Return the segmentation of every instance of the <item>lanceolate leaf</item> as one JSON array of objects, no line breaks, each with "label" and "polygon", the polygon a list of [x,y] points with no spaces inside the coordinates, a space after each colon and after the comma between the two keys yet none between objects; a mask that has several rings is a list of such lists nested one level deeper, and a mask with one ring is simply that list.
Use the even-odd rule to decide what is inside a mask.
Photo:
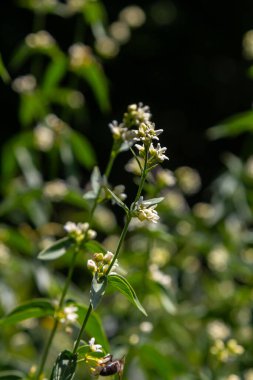
[{"label": "lanceolate leaf", "polygon": [[71,145],[74,154],[76,158],[85,168],[89,169],[93,167],[95,165],[96,161],[95,153],[90,143],[84,136],[73,130],[72,129],[69,135],[69,141]]},{"label": "lanceolate leaf", "polygon": [[88,242],[84,244],[84,246],[89,252],[94,253],[99,252],[106,253],[107,251],[98,241],[94,240],[90,241],[88,241]]},{"label": "lanceolate leaf", "polygon": [[129,299],[129,301],[135,305],[146,317],[148,315],[147,314],[145,310],[141,304],[134,290],[127,280],[123,276],[116,274],[110,274],[108,277],[108,281],[112,286],[118,290]]},{"label": "lanceolate leaf", "polygon": [[66,237],[59,240],[49,247],[45,249],[39,253],[38,258],[41,260],[53,260],[65,255],[74,244],[74,242],[71,238],[67,237]]},{"label": "lanceolate leaf", "polygon": [[30,302],[28,302],[16,308],[10,313],[6,316],[1,319],[0,320],[0,326],[15,324],[24,320],[31,318],[35,318],[49,316],[53,316],[55,311],[54,308],[49,300],[43,299],[35,299]]},{"label": "lanceolate leaf", "polygon": [[112,192],[109,188],[105,187],[106,191],[108,191],[112,198],[118,205],[124,209],[127,214],[129,210],[127,206],[117,197],[115,193]]},{"label": "lanceolate leaf", "polygon": [[164,198],[165,197],[160,197],[158,198],[154,198],[146,200],[143,200],[142,203],[144,205],[149,206],[157,204],[161,202]]},{"label": "lanceolate leaf", "polygon": [[96,309],[102,298],[105,291],[105,289],[107,285],[107,277],[104,277],[102,278],[98,281],[96,277],[94,276],[92,281],[90,293],[90,301],[93,309]]},{"label": "lanceolate leaf", "polygon": [[70,380],[74,378],[76,366],[77,358],[77,354],[74,354],[67,350],[64,350],[66,351],[61,352],[58,357],[54,365],[50,379],[51,380]]}]

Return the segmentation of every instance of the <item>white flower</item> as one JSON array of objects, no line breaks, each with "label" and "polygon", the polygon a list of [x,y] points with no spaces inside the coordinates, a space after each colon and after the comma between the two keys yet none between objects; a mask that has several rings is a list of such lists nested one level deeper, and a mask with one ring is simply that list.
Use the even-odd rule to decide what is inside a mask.
[{"label": "white flower", "polygon": [[90,229],[89,228],[89,224],[87,223],[77,223],[77,224],[70,221],[68,221],[64,226],[64,230],[67,232],[70,237],[74,238],[77,242],[81,242],[84,238],[86,238],[90,240],[95,238],[96,237],[96,233],[94,230]]},{"label": "white flower", "polygon": [[157,206],[157,204],[153,205],[148,204],[146,200],[144,204],[143,197],[140,197],[139,201],[136,204],[134,212],[134,216],[138,218],[141,221],[147,221],[155,223],[159,220],[159,216],[156,210],[155,209]]},{"label": "white flower", "polygon": [[40,151],[46,152],[50,150],[53,146],[55,141],[55,137],[54,133],[51,129],[47,127],[42,124],[38,124],[35,128],[33,132],[34,140],[35,144]]},{"label": "white flower", "polygon": [[129,105],[127,111],[124,115],[123,117],[123,121],[124,125],[128,128],[130,128],[134,126],[138,126],[142,123],[145,123],[150,121],[152,115],[151,115],[149,107],[142,104],[143,103],[138,103],[138,105],[136,104]]},{"label": "white flower", "polygon": [[93,352],[103,352],[102,347],[100,344],[95,344],[95,339],[96,338],[92,337],[89,342],[90,350]]},{"label": "white flower", "polygon": [[166,152],[167,148],[165,147],[162,148],[159,142],[157,145],[157,147],[154,147],[152,143],[151,144],[149,150],[150,155],[153,161],[161,163],[162,162],[167,159],[168,161],[169,159],[164,153]]},{"label": "white flower", "polygon": [[55,44],[55,40],[54,39],[47,31],[43,30],[41,30],[36,33],[32,33],[27,36],[25,40],[26,44],[31,48],[42,48],[47,49],[51,47]]},{"label": "white flower", "polygon": [[76,313],[78,310],[79,309],[75,306],[73,305],[69,305],[65,307],[64,308],[62,312],[60,312],[60,316],[59,321],[62,323],[74,323],[78,318],[78,314]]},{"label": "white flower", "polygon": [[12,83],[12,89],[18,93],[31,93],[36,87],[37,83],[36,79],[33,75],[29,74],[27,75],[25,75],[17,77]]},{"label": "white flower", "polygon": [[87,46],[81,43],[76,43],[69,47],[70,63],[70,65],[74,68],[79,68],[83,66],[88,65],[94,60],[91,49]]},{"label": "white flower", "polygon": [[159,140],[158,136],[164,131],[161,129],[155,130],[155,124],[149,121],[145,121],[140,124],[138,129],[135,133],[134,141],[140,141],[144,143],[144,144],[149,143],[153,140]]}]

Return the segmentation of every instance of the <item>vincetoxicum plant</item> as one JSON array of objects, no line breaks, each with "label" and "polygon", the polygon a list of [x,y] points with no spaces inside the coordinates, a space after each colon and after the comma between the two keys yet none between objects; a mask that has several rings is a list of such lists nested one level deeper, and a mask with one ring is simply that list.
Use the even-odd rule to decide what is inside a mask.
[{"label": "vincetoxicum plant", "polygon": [[[157,204],[164,198],[155,198],[144,200],[142,194],[144,185],[149,172],[159,164],[168,159],[165,154],[166,148],[162,148],[158,140],[162,130],[155,129],[155,125],[151,120],[151,115],[148,107],[141,104],[129,105],[121,123],[114,122],[109,125],[113,136],[112,152],[105,173],[102,177],[98,168],[94,169],[91,178],[91,190],[85,193],[84,197],[92,201],[89,219],[83,223],[67,222],[64,227],[67,236],[40,252],[39,260],[54,260],[68,253],[72,255],[66,280],[58,302],[56,306],[49,301],[35,300],[21,307],[26,312],[40,307],[41,315],[53,315],[54,321],[52,329],[44,349],[38,369],[29,374],[29,378],[39,380],[44,379],[44,369],[55,334],[59,325],[63,323],[71,324],[83,315],[81,327],[73,346],[73,350],[64,350],[59,354],[52,371],[50,380],[65,380],[74,378],[77,362],[85,362],[92,374],[106,376],[117,374],[122,375],[124,364],[124,359],[114,360],[108,349],[100,344],[95,344],[95,338],[91,338],[88,344],[82,341],[83,334],[93,311],[98,307],[109,284],[124,295],[146,316],[146,313],[139,300],[133,288],[125,277],[117,272],[119,254],[130,224],[133,218],[157,224],[159,217],[156,210]],[[100,203],[109,199],[122,208],[125,214],[125,222],[120,235],[115,253],[108,251],[96,240],[96,233],[91,227],[95,210]],[[136,195],[132,203],[128,206],[124,201],[126,197],[123,184],[114,188],[109,185],[108,180],[115,159],[120,152],[127,149],[131,151],[140,169],[140,177]],[[93,252],[92,257],[87,259],[87,266],[92,275],[89,307],[81,306],[74,301],[66,301],[66,297],[69,287],[78,255],[84,249]],[[5,318],[12,318],[22,309],[18,308]]]}]

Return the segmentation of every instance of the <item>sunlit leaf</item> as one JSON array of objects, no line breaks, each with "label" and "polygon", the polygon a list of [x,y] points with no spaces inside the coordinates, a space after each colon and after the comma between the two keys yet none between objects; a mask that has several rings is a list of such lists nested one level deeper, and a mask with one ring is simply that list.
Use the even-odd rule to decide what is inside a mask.
[{"label": "sunlit leaf", "polygon": [[126,279],[126,278],[120,275],[116,274],[110,274],[108,277],[108,283],[118,290],[124,295],[127,297],[130,302],[134,305],[146,316],[147,316],[147,314],[145,310],[141,304],[134,290],[130,284]]},{"label": "sunlit leaf", "polygon": [[247,132],[253,133],[253,111],[246,111],[248,112],[241,113],[231,117],[225,120],[221,123],[218,125],[211,128],[207,131],[208,135],[211,139],[217,139],[225,137],[233,137],[241,134]]},{"label": "sunlit leaf", "polygon": [[52,305],[51,301],[44,299],[35,299],[31,301],[19,306],[16,308],[14,310],[4,317],[0,319],[0,326],[15,324],[24,320],[31,318],[35,318],[49,316],[53,316],[55,311],[53,306]]},{"label": "sunlit leaf", "polygon": [[39,253],[38,258],[41,260],[54,260],[66,254],[70,249],[70,248],[74,246],[74,242],[71,238],[67,237],[65,237],[57,241],[49,247],[45,249]]},{"label": "sunlit leaf", "polygon": [[91,288],[90,293],[90,300],[93,310],[94,308],[94,311],[100,302],[104,294],[107,284],[107,277],[102,277],[98,282],[98,280],[95,275],[92,280]]},{"label": "sunlit leaf", "polygon": [[64,351],[60,353],[54,365],[50,379],[51,380],[70,380],[74,378],[77,361],[77,354],[73,354],[73,353],[67,350],[64,350]]}]

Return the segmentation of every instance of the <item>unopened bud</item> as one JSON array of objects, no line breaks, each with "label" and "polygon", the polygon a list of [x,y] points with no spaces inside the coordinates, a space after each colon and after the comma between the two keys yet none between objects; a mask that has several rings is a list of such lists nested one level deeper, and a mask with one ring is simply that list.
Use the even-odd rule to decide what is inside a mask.
[{"label": "unopened bud", "polygon": [[93,273],[97,271],[97,267],[96,263],[92,260],[91,259],[87,261],[87,266],[88,270],[92,272]]},{"label": "unopened bud", "polygon": [[103,253],[95,253],[93,256],[93,260],[96,262],[98,262],[103,261],[104,257]]},{"label": "unopened bud", "polygon": [[108,251],[107,252],[104,257],[104,262],[106,263],[110,263],[112,260],[114,256],[114,254],[112,252]]},{"label": "unopened bud", "polygon": [[97,235],[96,231],[95,231],[91,229],[89,231],[88,229],[87,235],[87,239],[90,240],[95,239]]},{"label": "unopened bud", "polygon": [[109,266],[108,264],[107,264],[103,266],[103,274],[106,274],[108,272]]}]

